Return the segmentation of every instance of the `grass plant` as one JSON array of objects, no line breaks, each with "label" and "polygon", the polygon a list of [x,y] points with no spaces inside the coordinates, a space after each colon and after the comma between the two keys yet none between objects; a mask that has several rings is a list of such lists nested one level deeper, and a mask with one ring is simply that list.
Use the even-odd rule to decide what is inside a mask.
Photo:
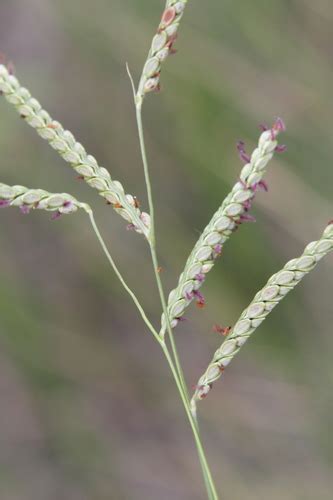
[{"label": "grass plant", "polygon": [[238,144],[239,155],[244,165],[234,186],[202,232],[187,260],[176,287],[167,298],[161,276],[157,244],[154,196],[144,134],[143,113],[144,102],[148,94],[159,91],[162,66],[167,57],[173,53],[180,24],[188,0],[168,0],[152,43],[137,88],[129,71],[132,84],[138,132],[148,203],[148,212],[141,211],[140,205],[135,195],[126,194],[123,184],[111,178],[110,172],[99,164],[61,123],[53,119],[41,105],[19,81],[13,73],[12,67],[4,61],[0,65],[0,92],[19,114],[75,171],[86,183],[98,191],[99,195],[127,222],[127,227],[144,236],[151,256],[152,266],[161,303],[161,324],[153,325],[136,295],[123,277],[112,256],[96,223],[91,207],[68,194],[52,194],[45,190],[0,184],[0,208],[16,206],[25,214],[37,209],[51,211],[54,219],[82,208],[88,215],[97,239],[110,265],[137,308],[148,330],[159,345],[171,372],[193,435],[209,500],[221,498],[217,491],[203,445],[197,418],[196,403],[206,397],[211,388],[240,349],[273,309],[333,248],[333,223],[328,224],[321,238],[307,246],[301,257],[289,261],[281,271],[271,277],[263,289],[257,293],[254,299],[233,327],[220,329],[226,338],[215,354],[205,373],[200,377],[191,401],[175,339],[174,330],[183,317],[186,309],[194,300],[201,309],[206,303],[200,290],[207,276],[224,250],[225,243],[243,223],[255,221],[250,212],[251,206],[258,191],[267,191],[264,175],[275,152],[283,152],[286,148],[278,143],[278,135],[286,130],[282,119],[276,119],[271,128],[263,127],[257,147],[251,155],[247,154],[243,143]]}]

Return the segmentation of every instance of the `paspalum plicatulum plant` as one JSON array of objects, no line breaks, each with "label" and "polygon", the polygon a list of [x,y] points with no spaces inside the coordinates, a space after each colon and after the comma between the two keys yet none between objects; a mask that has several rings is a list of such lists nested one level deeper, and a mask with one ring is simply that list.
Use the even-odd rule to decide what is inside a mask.
[{"label": "paspalum plicatulum plant", "polygon": [[329,223],[319,239],[307,245],[302,255],[288,262],[282,270],[272,276],[241,315],[233,327],[215,327],[226,338],[215,353],[205,372],[199,379],[191,399],[185,381],[174,338],[174,331],[189,305],[195,301],[200,308],[206,304],[201,290],[209,273],[222,253],[224,246],[231,236],[243,223],[255,221],[250,212],[251,206],[258,191],[267,191],[264,176],[269,163],[276,152],[283,152],[285,148],[278,144],[278,136],[286,130],[283,121],[277,118],[270,128],[263,127],[256,149],[247,155],[243,142],[238,143],[238,153],[244,165],[233,188],[204,229],[189,256],[175,289],[166,298],[160,275],[160,268],[156,251],[154,206],[142,122],[142,109],[144,101],[149,93],[159,91],[162,63],[173,52],[180,23],[188,0],[168,0],[152,43],[137,89],[129,72],[133,88],[138,130],[149,208],[149,213],[140,210],[136,197],[126,193],[122,184],[112,178],[108,170],[100,166],[71,133],[49,115],[14,75],[11,65],[3,61],[0,65],[0,91],[7,101],[15,107],[20,116],[68,162],[81,178],[99,193],[113,209],[127,221],[127,227],[144,236],[149,248],[162,308],[161,326],[157,328],[151,323],[139,301],[120,273],[97,227],[91,207],[68,194],[53,194],[41,189],[32,189],[18,185],[12,186],[0,183],[0,207],[18,207],[24,215],[36,209],[52,211],[55,219],[83,208],[87,214],[100,244],[108,260],[121,283],[131,297],[148,329],[162,349],[171,371],[192,430],[204,478],[208,498],[215,500],[219,498],[201,440],[197,418],[197,403],[208,395],[214,382],[221,377],[226,367],[253,333],[277,304],[316,266],[319,261],[333,249],[333,222]]}]

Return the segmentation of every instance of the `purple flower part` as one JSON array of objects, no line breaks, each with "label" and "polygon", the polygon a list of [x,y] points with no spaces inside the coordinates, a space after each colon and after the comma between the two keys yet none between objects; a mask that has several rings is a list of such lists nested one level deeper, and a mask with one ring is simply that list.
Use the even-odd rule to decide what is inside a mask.
[{"label": "purple flower part", "polygon": [[269,128],[266,124],[259,124],[259,129],[263,132],[267,131]]},{"label": "purple flower part", "polygon": [[55,212],[54,213],[51,218],[51,220],[57,220],[62,216],[61,212],[57,211]]},{"label": "purple flower part", "polygon": [[243,206],[245,210],[245,211],[249,211],[251,208],[252,204],[252,200],[246,200],[243,204]]},{"label": "purple flower part", "polygon": [[256,222],[256,221],[255,217],[249,214],[242,214],[240,217],[240,222]]},{"label": "purple flower part", "polygon": [[137,229],[136,228],[136,226],[132,223],[131,223],[127,225],[126,228],[128,231],[133,230]]},{"label": "purple flower part", "polygon": [[205,299],[203,295],[199,290],[195,290],[193,293],[193,294],[197,299],[203,303],[205,303]]},{"label": "purple flower part", "polygon": [[264,180],[262,180],[258,182],[257,187],[259,190],[267,192],[269,191],[269,188],[267,182]]},{"label": "purple flower part", "polygon": [[0,208],[4,208],[10,206],[10,203],[12,203],[8,200],[0,200]]},{"label": "purple flower part", "polygon": [[188,301],[191,301],[194,297],[196,295],[195,292],[186,292],[185,297]]},{"label": "purple flower part", "polygon": [[251,187],[252,190],[255,191],[263,191],[268,192],[269,189],[268,186],[267,182],[263,180],[260,181],[252,186]]},{"label": "purple flower part", "polygon": [[65,201],[63,204],[63,207],[68,208],[73,206],[73,202],[68,200],[69,201]]},{"label": "purple flower part", "polygon": [[278,133],[283,132],[286,130],[286,127],[282,119],[281,118],[277,118],[277,119],[273,125],[272,129],[271,130],[272,136],[272,140],[275,140],[278,134]]},{"label": "purple flower part", "polygon": [[31,209],[30,207],[26,205],[22,205],[20,208],[21,213],[25,215],[29,214]]},{"label": "purple flower part", "polygon": [[215,245],[213,249],[215,254],[218,255],[220,255],[222,252],[223,246],[220,244],[216,244],[218,245]]},{"label": "purple flower part", "polygon": [[250,163],[250,156],[246,153],[245,148],[245,144],[243,141],[239,141],[237,144],[237,148],[240,158],[245,164]]},{"label": "purple flower part", "polygon": [[278,117],[274,125],[273,126],[274,129],[279,132],[282,132],[286,131],[286,126],[284,122],[281,118]]},{"label": "purple flower part", "polygon": [[187,318],[183,317],[176,317],[175,319],[180,322],[184,322],[188,321]]},{"label": "purple flower part", "polygon": [[278,145],[277,147],[276,145],[275,151],[278,153],[282,153],[286,151],[287,150],[287,146],[285,145]]},{"label": "purple flower part", "polygon": [[206,277],[207,276],[203,273],[198,273],[195,277],[195,279],[201,283],[203,283],[205,281]]}]

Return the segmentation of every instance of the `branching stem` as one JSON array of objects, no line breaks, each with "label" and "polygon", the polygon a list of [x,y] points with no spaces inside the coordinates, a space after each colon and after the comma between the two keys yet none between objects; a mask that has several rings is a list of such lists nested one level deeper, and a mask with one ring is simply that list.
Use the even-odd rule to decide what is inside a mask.
[{"label": "branching stem", "polygon": [[[155,219],[155,214],[149,170],[145,144],[142,117],[142,102],[136,100],[136,115],[140,146],[146,184],[149,208],[151,219],[151,226],[150,233],[148,237],[155,277],[160,297],[162,308],[166,322],[167,330],[173,356],[172,358],[165,344],[161,346],[171,369],[188,418],[192,429],[202,469],[209,500],[218,500],[216,489],[213,480],[200,438],[199,429],[195,415],[191,410],[188,391],[174,338],[167,307],[167,304],[159,271],[159,266],[156,248]],[[134,91],[135,89],[130,73],[129,73]],[[164,336],[159,335],[160,338],[164,340]]]},{"label": "branching stem", "polygon": [[135,294],[126,282],[114,261],[98,228],[92,211],[89,207],[86,211],[87,211],[95,234],[113,270],[123,286],[134,302],[142,318],[149,330],[161,347],[169,366],[176,384],[182,402],[192,430],[197,448],[200,461],[202,467],[209,500],[218,500],[218,498],[214,484],[200,438],[198,426],[196,421],[190,410],[188,396],[185,392],[176,367],[164,339],[160,336],[146,315],[142,306]]}]

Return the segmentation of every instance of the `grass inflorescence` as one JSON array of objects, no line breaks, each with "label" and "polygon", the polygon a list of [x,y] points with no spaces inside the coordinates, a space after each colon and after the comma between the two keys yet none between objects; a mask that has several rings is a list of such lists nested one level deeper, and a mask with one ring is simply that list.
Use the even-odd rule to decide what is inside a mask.
[{"label": "grass inflorescence", "polygon": [[219,497],[202,442],[197,418],[196,403],[206,397],[215,381],[220,378],[225,369],[242,347],[275,307],[333,248],[333,222],[329,223],[320,239],[307,245],[301,256],[288,262],[282,270],[272,276],[245,310],[233,327],[224,328],[216,327],[225,336],[225,340],[215,353],[211,362],[197,384],[192,400],[190,398],[175,340],[173,330],[182,318],[187,307],[195,300],[199,308],[204,307],[205,299],[201,291],[207,276],[224,250],[225,243],[243,223],[255,221],[250,209],[259,190],[268,191],[264,178],[268,165],[275,153],[285,151],[285,146],[278,144],[278,135],[286,130],[284,123],[279,117],[270,128],[263,127],[256,149],[249,156],[242,141],[238,143],[237,149],[244,165],[234,186],[208,223],[190,253],[176,286],[170,293],[167,300],[161,277],[156,243],[154,199],[147,152],[145,144],[142,111],[145,96],[150,92],[160,90],[160,80],[162,65],[166,58],[173,53],[180,24],[188,0],[168,0],[152,43],[137,88],[132,80],[140,147],[149,208],[149,212],[142,212],[135,196],[126,193],[122,184],[112,178],[108,170],[100,166],[97,161],[71,133],[49,115],[14,75],[13,66],[0,61],[0,92],[19,114],[75,171],[85,182],[96,190],[116,212],[126,220],[129,228],[144,236],[149,248],[157,288],[161,303],[161,324],[154,326],[137,297],[120,272],[98,228],[91,207],[66,193],[53,194],[42,189],[32,189],[19,185],[11,186],[0,182],[0,208],[18,207],[24,215],[33,210],[45,210],[53,213],[52,219],[83,209],[88,215],[98,241],[109,263],[120,282],[133,301],[147,328],[160,347],[170,369],[194,438],[209,500],[218,500]]}]

